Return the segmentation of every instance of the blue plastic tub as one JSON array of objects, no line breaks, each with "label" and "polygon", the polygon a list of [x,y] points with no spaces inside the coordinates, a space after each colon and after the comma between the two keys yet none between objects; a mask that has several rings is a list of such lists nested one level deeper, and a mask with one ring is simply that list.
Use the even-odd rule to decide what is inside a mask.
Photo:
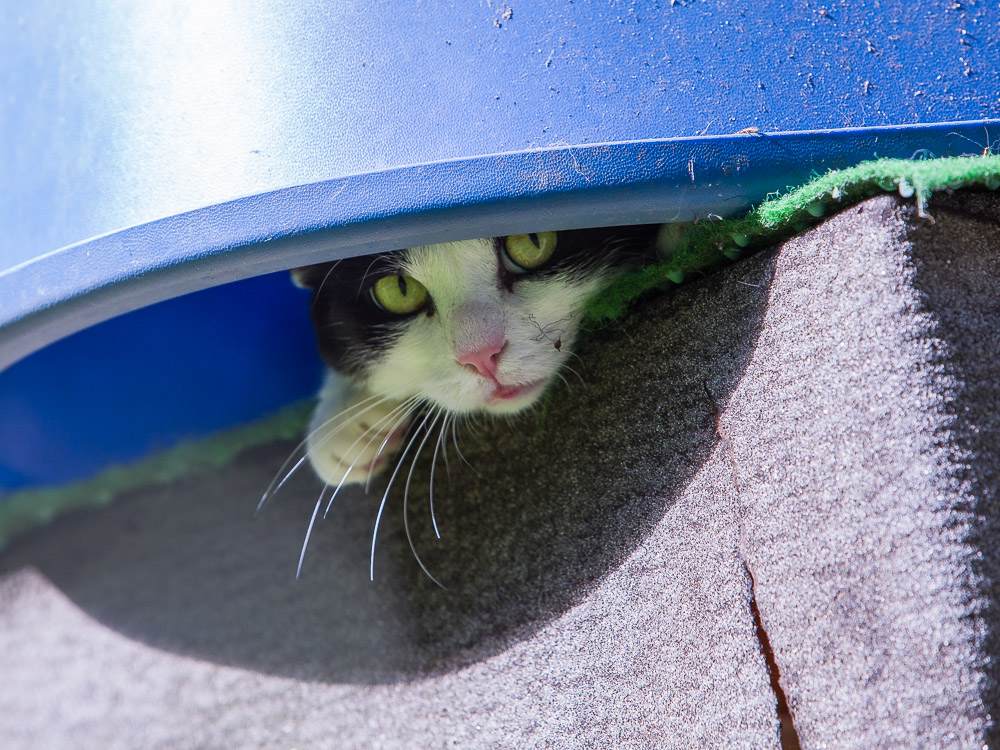
[{"label": "blue plastic tub", "polygon": [[241,281],[309,262],[451,239],[549,229],[691,219],[702,213],[732,214],[812,174],[875,157],[981,153],[1000,137],[1000,13],[994,4],[893,0],[795,5],[777,2],[487,3],[256,2],[232,6],[40,0],[7,5],[0,14],[0,226],[0,419],[0,486],[9,488],[82,477],[107,464],[260,415],[313,390],[319,378],[301,295],[278,276]]}]

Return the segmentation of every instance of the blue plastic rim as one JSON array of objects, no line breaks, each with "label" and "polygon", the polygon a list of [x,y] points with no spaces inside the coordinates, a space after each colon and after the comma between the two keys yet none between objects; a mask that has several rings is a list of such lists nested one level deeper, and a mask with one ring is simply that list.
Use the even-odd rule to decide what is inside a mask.
[{"label": "blue plastic rim", "polygon": [[[251,416],[312,389],[318,370],[310,347],[295,355],[262,335],[227,336],[203,323],[235,316],[231,327],[248,333],[279,319],[296,342],[308,339],[294,313],[302,300],[281,279],[250,281],[209,292],[197,291],[323,259],[472,236],[692,218],[703,213],[732,214],[819,171],[871,158],[980,153],[1000,139],[1000,11],[984,3],[941,4],[924,0],[809,4],[750,2],[404,4],[275,2],[185,5],[156,0],[136,5],[102,0],[78,4],[43,0],[0,7],[0,73],[6,98],[0,110],[0,361],[0,391],[0,483],[6,487],[60,481]],[[248,390],[223,407],[212,381],[256,384]],[[159,385],[131,401],[115,397],[141,380]],[[193,292],[163,306],[118,321],[111,318]],[[111,321],[59,344],[50,344],[103,321]],[[170,357],[149,358],[151,340]]]}]

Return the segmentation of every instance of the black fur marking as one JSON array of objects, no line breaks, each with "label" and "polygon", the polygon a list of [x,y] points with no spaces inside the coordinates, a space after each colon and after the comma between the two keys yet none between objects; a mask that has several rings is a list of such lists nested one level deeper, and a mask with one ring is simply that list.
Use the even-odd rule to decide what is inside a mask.
[{"label": "black fur marking", "polygon": [[296,276],[301,284],[313,289],[311,312],[320,354],[327,366],[346,374],[358,374],[373,355],[387,349],[405,329],[405,318],[382,309],[371,299],[370,288],[382,276],[398,273],[398,253],[386,253],[374,257],[362,256],[297,269]]}]

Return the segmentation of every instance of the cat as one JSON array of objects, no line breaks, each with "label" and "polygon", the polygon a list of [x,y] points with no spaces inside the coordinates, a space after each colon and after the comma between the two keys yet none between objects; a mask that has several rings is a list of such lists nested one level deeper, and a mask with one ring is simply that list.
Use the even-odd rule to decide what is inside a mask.
[{"label": "cat", "polygon": [[400,448],[413,416],[423,409],[425,425],[462,414],[516,415],[536,403],[569,359],[586,303],[622,270],[655,257],[659,224],[628,227],[536,233],[438,244],[308,266],[291,271],[297,285],[312,290],[311,312],[320,354],[329,369],[310,423],[307,453],[314,472],[328,485],[364,483],[383,470]]},{"label": "cat", "polygon": [[[577,338],[586,303],[624,270],[655,259],[663,238],[660,225],[534,233],[443,243],[295,268],[291,275],[296,285],[312,291],[311,314],[320,354],[328,369],[303,444],[305,455],[287,472],[293,454],[262,498],[260,505],[306,460],[331,493],[326,510],[344,485],[365,484],[394,464],[375,522],[369,575],[374,576],[375,537],[390,488],[412,448],[418,457],[434,433],[431,479],[431,517],[437,534],[433,511],[433,467],[450,426],[453,440],[457,418],[475,414],[512,415],[530,408],[561,375]],[[324,496],[320,493],[299,556],[299,571]],[[436,582],[416,553],[411,540],[411,550],[423,570]],[[404,490],[404,523],[407,493],[414,460]]]}]

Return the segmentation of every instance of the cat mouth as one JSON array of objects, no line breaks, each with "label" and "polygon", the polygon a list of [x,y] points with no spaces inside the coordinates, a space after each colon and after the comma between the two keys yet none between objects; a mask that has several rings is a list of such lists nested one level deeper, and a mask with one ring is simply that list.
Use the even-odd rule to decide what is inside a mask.
[{"label": "cat mouth", "polygon": [[529,394],[533,395],[545,385],[546,380],[539,380],[523,384],[515,385],[503,385],[498,383],[496,389],[488,396],[487,403],[492,404],[501,402],[510,401]]}]

